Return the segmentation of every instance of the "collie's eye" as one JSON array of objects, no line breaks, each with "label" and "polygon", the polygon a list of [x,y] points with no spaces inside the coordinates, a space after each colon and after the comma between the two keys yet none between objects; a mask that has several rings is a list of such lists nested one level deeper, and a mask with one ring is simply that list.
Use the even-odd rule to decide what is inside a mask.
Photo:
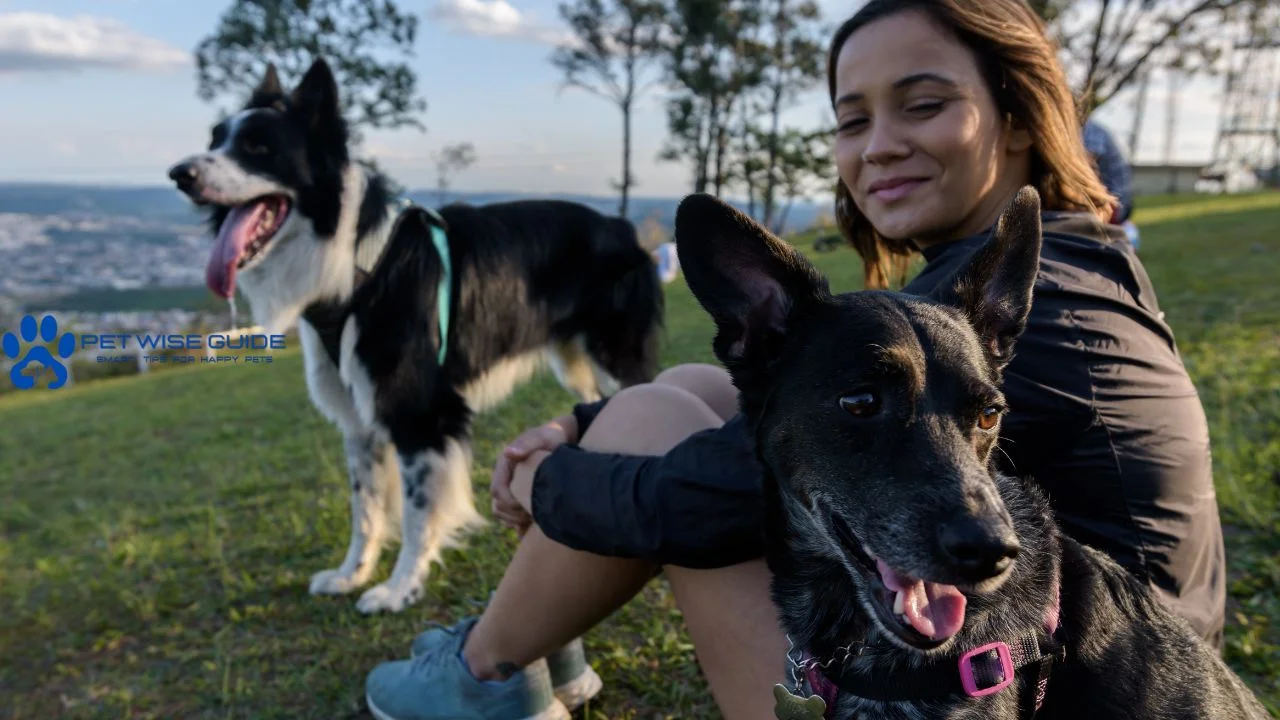
[{"label": "collie's eye", "polygon": [[1001,415],[1001,409],[997,406],[991,405],[984,408],[979,415],[978,426],[981,430],[988,431],[994,428],[998,422]]},{"label": "collie's eye", "polygon": [[246,152],[252,155],[261,155],[269,153],[269,148],[264,144],[249,142],[244,144],[244,148]]},{"label": "collie's eye", "polygon": [[856,417],[865,418],[875,416],[881,410],[881,402],[879,397],[875,392],[867,391],[841,397],[839,401],[841,407],[847,412]]}]

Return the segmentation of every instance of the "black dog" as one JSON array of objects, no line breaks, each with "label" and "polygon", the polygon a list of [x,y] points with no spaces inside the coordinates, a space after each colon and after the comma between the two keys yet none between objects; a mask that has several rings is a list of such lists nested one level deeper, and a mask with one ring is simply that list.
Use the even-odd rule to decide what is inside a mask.
[{"label": "black dog", "polygon": [[734,378],[765,474],[767,561],[774,575],[773,598],[798,657],[791,657],[792,688],[775,687],[779,718],[960,718],[1145,719],[1266,718],[1267,714],[1246,687],[1187,625],[1114,561],[1059,534],[1046,501],[1031,483],[999,475],[991,462],[1003,412],[1001,375],[1028,315],[1041,244],[1038,195],[1027,187],[1004,213],[989,241],[975,253],[944,296],[928,299],[877,290],[832,296],[826,281],[799,253],[733,209],[706,196],[689,196],[677,211],[677,245],[688,284],[717,326],[713,349]]},{"label": "black dog", "polygon": [[383,543],[401,526],[402,548],[389,580],[363,593],[358,609],[399,611],[418,599],[431,562],[480,522],[470,481],[471,415],[496,405],[546,361],[564,386],[588,402],[654,376],[664,299],[653,261],[639,244],[633,224],[575,203],[548,200],[399,211],[388,194],[386,179],[351,159],[335,80],[325,62],[317,60],[294,91],[287,94],[270,68],[243,111],[214,126],[209,149],[172,167],[170,176],[195,203],[209,207],[216,240],[208,266],[208,284],[220,297],[232,297],[238,281],[259,323],[278,333],[297,323],[312,402],[343,431],[351,486],[352,521],[350,545],[341,566],[312,577],[312,593],[347,593],[370,581]]}]

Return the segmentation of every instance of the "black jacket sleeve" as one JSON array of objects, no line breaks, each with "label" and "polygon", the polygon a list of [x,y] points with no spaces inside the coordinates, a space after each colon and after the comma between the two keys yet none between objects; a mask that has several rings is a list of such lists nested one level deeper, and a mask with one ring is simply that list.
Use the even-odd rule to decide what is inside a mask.
[{"label": "black jacket sleeve", "polygon": [[659,564],[695,568],[724,567],[763,555],[761,474],[743,419],[738,415],[721,427],[696,433],[662,456],[639,456],[594,452],[563,444],[541,463],[533,483],[532,516],[546,536],[571,548],[607,556],[646,559]]}]

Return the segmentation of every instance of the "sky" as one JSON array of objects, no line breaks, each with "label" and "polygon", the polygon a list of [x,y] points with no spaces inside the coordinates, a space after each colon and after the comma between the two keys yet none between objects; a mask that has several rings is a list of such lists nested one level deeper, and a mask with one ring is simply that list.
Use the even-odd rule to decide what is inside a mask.
[{"label": "sky", "polygon": [[[0,181],[162,185],[168,165],[204,147],[219,107],[198,100],[191,52],[212,31],[231,0],[0,0]],[[401,9],[420,14],[416,53],[410,61],[428,105],[424,133],[414,129],[368,133],[364,153],[376,157],[398,182],[413,188],[435,185],[433,153],[446,144],[472,142],[478,161],[451,181],[456,190],[607,194],[621,166],[621,115],[613,104],[579,90],[560,90],[560,77],[548,60],[557,40],[565,36],[553,0],[400,0]],[[1158,74],[1151,84],[1136,160],[1140,162],[1205,162],[1210,158],[1221,100],[1221,79],[1203,78],[1180,82],[1171,156],[1165,156],[1168,83]],[[665,136],[665,115],[660,91],[641,98],[634,117],[633,195],[676,197],[690,190],[690,167],[656,160]],[[1125,93],[1099,111],[1096,117],[1126,144],[1132,121],[1132,93]],[[824,92],[813,91],[785,117],[796,126],[814,127],[830,116]],[[820,0],[826,18],[834,24],[861,3],[855,1]]]}]

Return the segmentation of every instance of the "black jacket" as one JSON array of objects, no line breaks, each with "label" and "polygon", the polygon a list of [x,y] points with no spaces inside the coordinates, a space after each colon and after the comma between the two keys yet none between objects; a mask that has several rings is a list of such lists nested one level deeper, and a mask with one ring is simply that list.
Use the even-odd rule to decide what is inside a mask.
[{"label": "black jacket", "polygon": [[[1004,375],[1009,411],[1002,428],[1001,447],[1009,457],[1004,470],[1036,478],[1047,491],[1066,533],[1107,553],[1148,582],[1211,643],[1220,644],[1225,608],[1225,561],[1211,466],[1207,420],[1145,271],[1117,226],[1101,226],[1084,214],[1045,213],[1041,265],[1028,326]],[[534,520],[550,538],[578,550],[695,568],[725,566],[762,556],[760,471],[740,414],[719,428],[697,433],[660,458],[591,452],[562,445],[542,463],[535,479],[532,499]],[[903,291],[923,295],[947,281],[986,237],[986,233],[927,250],[925,268]],[[575,406],[574,412],[583,433],[606,401]]]}]

